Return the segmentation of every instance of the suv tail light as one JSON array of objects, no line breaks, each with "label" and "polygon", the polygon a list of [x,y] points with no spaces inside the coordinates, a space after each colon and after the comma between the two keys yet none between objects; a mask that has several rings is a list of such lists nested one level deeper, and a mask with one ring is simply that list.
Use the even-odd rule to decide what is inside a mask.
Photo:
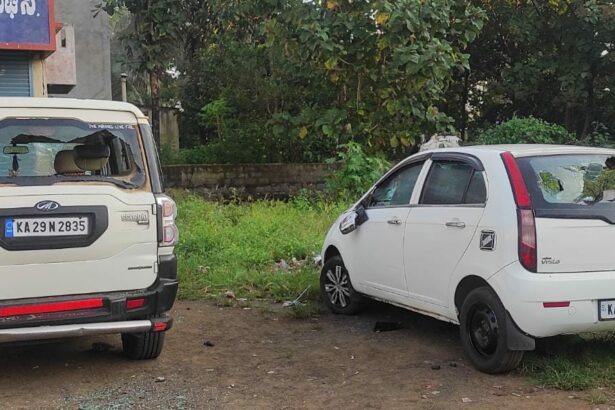
[{"label": "suv tail light", "polygon": [[177,210],[176,203],[169,197],[163,194],[156,196],[156,200],[158,209],[159,247],[167,247],[174,246],[177,244],[179,237],[179,232],[175,222],[177,215]]},{"label": "suv tail light", "polygon": [[524,180],[515,158],[510,152],[503,152],[501,156],[508,174],[516,204],[518,209],[518,245],[519,259],[523,267],[532,272],[537,272],[537,248],[535,218],[530,195],[528,191]]}]

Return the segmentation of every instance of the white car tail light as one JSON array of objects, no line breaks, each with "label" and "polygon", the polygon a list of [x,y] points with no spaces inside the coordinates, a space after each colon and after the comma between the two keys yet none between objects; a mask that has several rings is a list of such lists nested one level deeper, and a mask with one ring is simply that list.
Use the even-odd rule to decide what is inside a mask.
[{"label": "white car tail light", "polygon": [[524,268],[532,272],[537,272],[537,249],[535,219],[531,198],[516,160],[510,152],[503,152],[501,156],[507,170],[518,211],[518,228],[519,234],[518,245],[519,259]]},{"label": "white car tail light", "polygon": [[159,246],[162,247],[169,247],[174,246],[177,244],[179,237],[179,232],[175,222],[177,215],[177,210],[176,203],[169,197],[165,195],[157,195],[156,199],[158,208]]}]

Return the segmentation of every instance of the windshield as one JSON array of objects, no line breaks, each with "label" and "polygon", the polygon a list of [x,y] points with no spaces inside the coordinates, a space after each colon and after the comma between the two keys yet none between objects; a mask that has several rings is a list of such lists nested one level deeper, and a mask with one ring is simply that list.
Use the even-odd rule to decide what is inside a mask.
[{"label": "windshield", "polygon": [[128,124],[112,124],[90,123],[65,119],[19,119],[13,118],[0,121],[0,183],[22,185],[47,185],[59,182],[80,181],[96,181],[109,182],[125,188],[135,188],[143,186],[145,179],[143,161],[136,126]]},{"label": "windshield", "polygon": [[522,170],[533,200],[542,208],[560,208],[597,207],[612,206],[615,202],[615,156],[609,155],[556,155],[552,156],[519,158],[518,162]]}]

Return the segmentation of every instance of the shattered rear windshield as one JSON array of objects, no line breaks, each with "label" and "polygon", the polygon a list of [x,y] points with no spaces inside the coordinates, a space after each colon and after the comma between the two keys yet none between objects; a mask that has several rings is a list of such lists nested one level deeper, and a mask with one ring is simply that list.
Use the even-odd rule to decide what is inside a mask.
[{"label": "shattered rear windshield", "polygon": [[136,126],[129,124],[114,124],[90,123],[68,119],[30,119],[13,118],[0,121],[0,183],[22,185],[50,185],[58,182],[97,181],[112,183],[123,188],[135,188],[143,186],[145,182],[144,166]]},{"label": "shattered rear windshield", "polygon": [[519,158],[518,161],[533,200],[544,208],[615,207],[615,155],[597,155],[577,154],[575,155],[561,155],[530,157]]}]

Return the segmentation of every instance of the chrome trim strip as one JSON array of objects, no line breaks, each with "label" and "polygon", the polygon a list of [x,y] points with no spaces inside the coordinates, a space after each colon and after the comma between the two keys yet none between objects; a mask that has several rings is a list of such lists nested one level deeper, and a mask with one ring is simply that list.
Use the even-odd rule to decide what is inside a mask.
[{"label": "chrome trim strip", "polygon": [[149,331],[152,326],[152,322],[148,320],[136,320],[131,321],[92,323],[51,326],[44,326],[8,329],[0,329],[0,343],[61,338],[120,333],[136,333]]}]

